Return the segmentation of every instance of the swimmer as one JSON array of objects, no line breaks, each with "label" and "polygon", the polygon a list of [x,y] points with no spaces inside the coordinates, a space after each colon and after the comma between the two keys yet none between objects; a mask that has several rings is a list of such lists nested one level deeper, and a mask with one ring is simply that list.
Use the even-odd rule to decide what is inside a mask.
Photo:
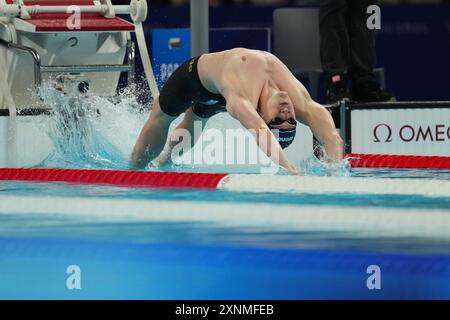
[{"label": "swimmer", "polygon": [[[238,48],[220,52],[205,54],[191,59],[182,64],[169,78],[156,99],[149,117],[140,133],[131,156],[132,167],[143,168],[152,160],[159,156],[165,146],[169,127],[172,121],[184,112],[184,118],[177,128],[187,130],[192,134],[195,121],[203,121],[203,125],[212,115],[221,112],[227,112],[255,135],[256,142],[263,152],[270,157],[275,153],[278,164],[293,174],[299,174],[297,169],[282,150],[291,144],[295,137],[297,121],[310,127],[314,135],[323,146],[330,161],[339,161],[343,156],[343,142],[336,129],[332,117],[325,107],[313,101],[306,89],[277,57],[268,52]],[[178,143],[172,140],[168,145],[169,152]],[[259,139],[262,134],[266,133],[267,139]],[[271,130],[277,130],[277,139]],[[192,146],[196,141],[190,141]]]}]

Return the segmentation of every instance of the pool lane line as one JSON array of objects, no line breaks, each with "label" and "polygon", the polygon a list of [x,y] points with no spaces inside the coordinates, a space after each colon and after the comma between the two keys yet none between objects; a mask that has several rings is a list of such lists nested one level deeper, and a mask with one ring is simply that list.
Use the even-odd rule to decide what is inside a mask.
[{"label": "pool lane line", "polygon": [[[216,223],[222,226],[249,227],[265,228],[272,230],[290,230],[314,232],[349,232],[348,236],[378,237],[382,236],[401,237],[420,237],[446,239],[450,239],[450,210],[428,210],[388,208],[294,205],[209,202],[140,200],[116,199],[105,199],[77,197],[0,196],[0,215],[28,216],[42,216],[49,215],[66,218],[88,223],[100,223],[163,222]],[[65,223],[64,218],[61,223]]]}]

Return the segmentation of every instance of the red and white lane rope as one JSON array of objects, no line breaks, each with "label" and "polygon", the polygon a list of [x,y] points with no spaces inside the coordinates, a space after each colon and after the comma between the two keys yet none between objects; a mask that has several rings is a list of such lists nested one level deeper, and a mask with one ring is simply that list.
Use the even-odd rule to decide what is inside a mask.
[{"label": "red and white lane rope", "polygon": [[116,170],[96,170],[74,169],[38,169],[16,168],[7,168],[5,169],[0,169],[0,180],[34,181],[35,182],[66,182],[77,183],[139,187],[197,188],[210,189],[216,189],[218,184],[227,174],[193,173],[163,172],[136,171]]},{"label": "red and white lane rope", "polygon": [[376,178],[296,176],[286,176],[250,174],[189,173],[104,170],[64,169],[24,169],[0,169],[0,180],[32,181],[37,182],[62,182],[135,187],[162,188],[180,188],[213,189],[233,191],[258,192],[269,192],[303,194],[349,193],[362,194],[419,195],[441,197],[450,197],[450,180],[398,178],[394,179]]},{"label": "red and white lane rope", "polygon": [[417,169],[450,169],[450,157],[444,156],[424,156],[402,155],[366,154],[348,154],[347,157],[350,162],[352,167],[377,168],[394,168]]}]

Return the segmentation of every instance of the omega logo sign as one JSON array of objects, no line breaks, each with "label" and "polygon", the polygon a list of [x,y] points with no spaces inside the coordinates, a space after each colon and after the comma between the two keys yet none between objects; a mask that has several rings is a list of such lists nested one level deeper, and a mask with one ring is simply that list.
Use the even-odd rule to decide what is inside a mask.
[{"label": "omega logo sign", "polygon": [[373,142],[378,143],[391,143],[394,139],[398,139],[403,142],[409,143],[410,142],[441,142],[450,141],[450,125],[439,124],[426,126],[405,124],[398,129],[394,129],[389,125],[385,123],[380,123],[373,127]]},{"label": "omega logo sign", "polygon": [[386,124],[382,123],[384,124],[379,124],[376,126],[375,126],[373,130],[374,142],[378,143],[381,142],[379,138],[379,133],[381,133],[381,131],[383,135],[386,135],[386,139],[385,137],[384,142],[392,142],[392,130],[390,126]]}]

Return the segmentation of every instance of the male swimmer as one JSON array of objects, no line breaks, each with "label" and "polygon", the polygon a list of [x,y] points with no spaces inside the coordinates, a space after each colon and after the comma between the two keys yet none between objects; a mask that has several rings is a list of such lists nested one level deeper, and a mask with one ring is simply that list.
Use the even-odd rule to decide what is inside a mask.
[{"label": "male swimmer", "polygon": [[[174,119],[184,112],[184,118],[176,129],[186,129],[192,134],[195,120],[206,122],[208,118],[219,112],[227,112],[255,135],[256,142],[263,152],[285,169],[294,174],[298,174],[298,170],[290,161],[283,150],[292,143],[295,137],[297,121],[309,126],[315,136],[323,146],[330,161],[342,159],[342,150],[343,142],[336,129],[330,113],[321,105],[313,101],[305,88],[279,59],[270,53],[266,52],[241,48],[237,48],[220,52],[205,54],[187,61],[178,68],[168,79],[161,91],[160,96],[156,98],[150,115],[139,136],[131,156],[132,166],[139,168],[144,167],[161,153],[166,143],[169,126]],[[169,154],[177,142],[171,141],[169,145]],[[271,130],[277,130],[277,139]],[[192,146],[196,141],[190,141]]]}]

